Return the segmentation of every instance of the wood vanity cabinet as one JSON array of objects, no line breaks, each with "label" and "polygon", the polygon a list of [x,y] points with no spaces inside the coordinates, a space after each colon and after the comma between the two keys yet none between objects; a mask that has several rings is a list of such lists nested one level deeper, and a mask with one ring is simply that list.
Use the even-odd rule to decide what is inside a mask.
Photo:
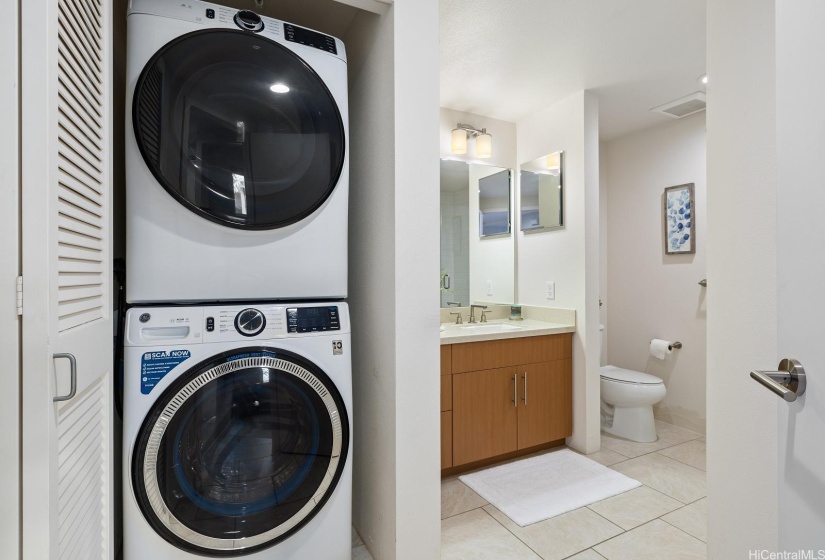
[{"label": "wood vanity cabinet", "polygon": [[[445,410],[445,377],[451,377],[449,413],[451,425],[449,461],[445,457],[445,417],[442,411],[442,468],[455,467],[531,448],[562,439],[572,433],[572,334],[562,334],[459,344],[442,347],[442,410]],[[444,348],[448,348],[451,376],[444,376]]]}]

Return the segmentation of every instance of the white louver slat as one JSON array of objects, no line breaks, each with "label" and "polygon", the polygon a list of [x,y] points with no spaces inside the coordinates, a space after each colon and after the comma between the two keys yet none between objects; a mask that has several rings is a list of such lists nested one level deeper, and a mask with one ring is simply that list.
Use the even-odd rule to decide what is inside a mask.
[{"label": "white louver slat", "polygon": [[104,235],[108,190],[105,183],[108,163],[104,140],[106,133],[104,129],[105,81],[103,38],[100,30],[102,7],[99,0],[58,0],[58,9],[58,290],[58,328],[61,332],[104,317],[105,293],[102,285],[108,257],[105,250]]},{"label": "white louver slat", "polygon": [[108,528],[108,491],[110,474],[107,467],[109,454],[108,443],[109,420],[107,416],[108,404],[108,393],[105,386],[108,377],[102,377],[83,394],[78,395],[71,405],[61,410],[58,421],[58,510],[59,560],[80,559],[89,560],[106,558],[105,544],[107,540],[104,533]]}]

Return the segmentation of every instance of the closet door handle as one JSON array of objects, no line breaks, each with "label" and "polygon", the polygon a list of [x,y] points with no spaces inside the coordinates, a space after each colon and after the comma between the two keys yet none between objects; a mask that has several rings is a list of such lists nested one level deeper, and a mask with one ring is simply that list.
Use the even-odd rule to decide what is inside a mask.
[{"label": "closet door handle", "polygon": [[527,393],[528,389],[527,380],[527,374],[526,370],[523,374],[524,388],[524,396],[523,401],[524,399],[524,405],[527,406]]},{"label": "closet door handle", "polygon": [[517,390],[517,373],[514,373],[514,378],[513,376],[514,382],[514,396],[513,403],[514,401],[514,406],[516,409],[518,405]]},{"label": "closet door handle", "polygon": [[71,400],[76,395],[77,385],[77,364],[75,356],[70,353],[57,353],[53,355],[53,359],[68,359],[70,363],[70,390],[69,394],[62,396],[57,396],[53,397],[53,402],[58,402]]}]

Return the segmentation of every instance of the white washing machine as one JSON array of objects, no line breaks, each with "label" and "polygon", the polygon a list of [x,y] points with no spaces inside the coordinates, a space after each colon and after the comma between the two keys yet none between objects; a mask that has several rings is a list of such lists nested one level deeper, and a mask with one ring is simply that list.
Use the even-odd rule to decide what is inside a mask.
[{"label": "white washing machine", "polygon": [[195,0],[130,0],[128,9],[126,155],[127,270],[127,300],[131,303],[293,300],[322,298],[339,299],[347,296],[348,138],[347,68],[345,47],[339,39],[282,21]]},{"label": "white washing machine", "polygon": [[352,396],[349,313],[345,303],[277,305],[142,307],[130,308],[126,317],[123,446],[123,492],[124,560],[188,560],[205,557],[241,556],[253,560],[350,560],[351,554],[352,471],[351,466],[351,408]]}]

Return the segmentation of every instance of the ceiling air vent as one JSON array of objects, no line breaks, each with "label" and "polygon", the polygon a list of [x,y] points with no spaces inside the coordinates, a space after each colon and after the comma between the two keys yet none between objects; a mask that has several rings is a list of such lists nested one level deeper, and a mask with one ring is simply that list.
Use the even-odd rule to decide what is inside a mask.
[{"label": "ceiling air vent", "polygon": [[706,109],[706,95],[700,91],[667,103],[663,105],[651,109],[651,111],[661,113],[671,118],[681,118]]}]

